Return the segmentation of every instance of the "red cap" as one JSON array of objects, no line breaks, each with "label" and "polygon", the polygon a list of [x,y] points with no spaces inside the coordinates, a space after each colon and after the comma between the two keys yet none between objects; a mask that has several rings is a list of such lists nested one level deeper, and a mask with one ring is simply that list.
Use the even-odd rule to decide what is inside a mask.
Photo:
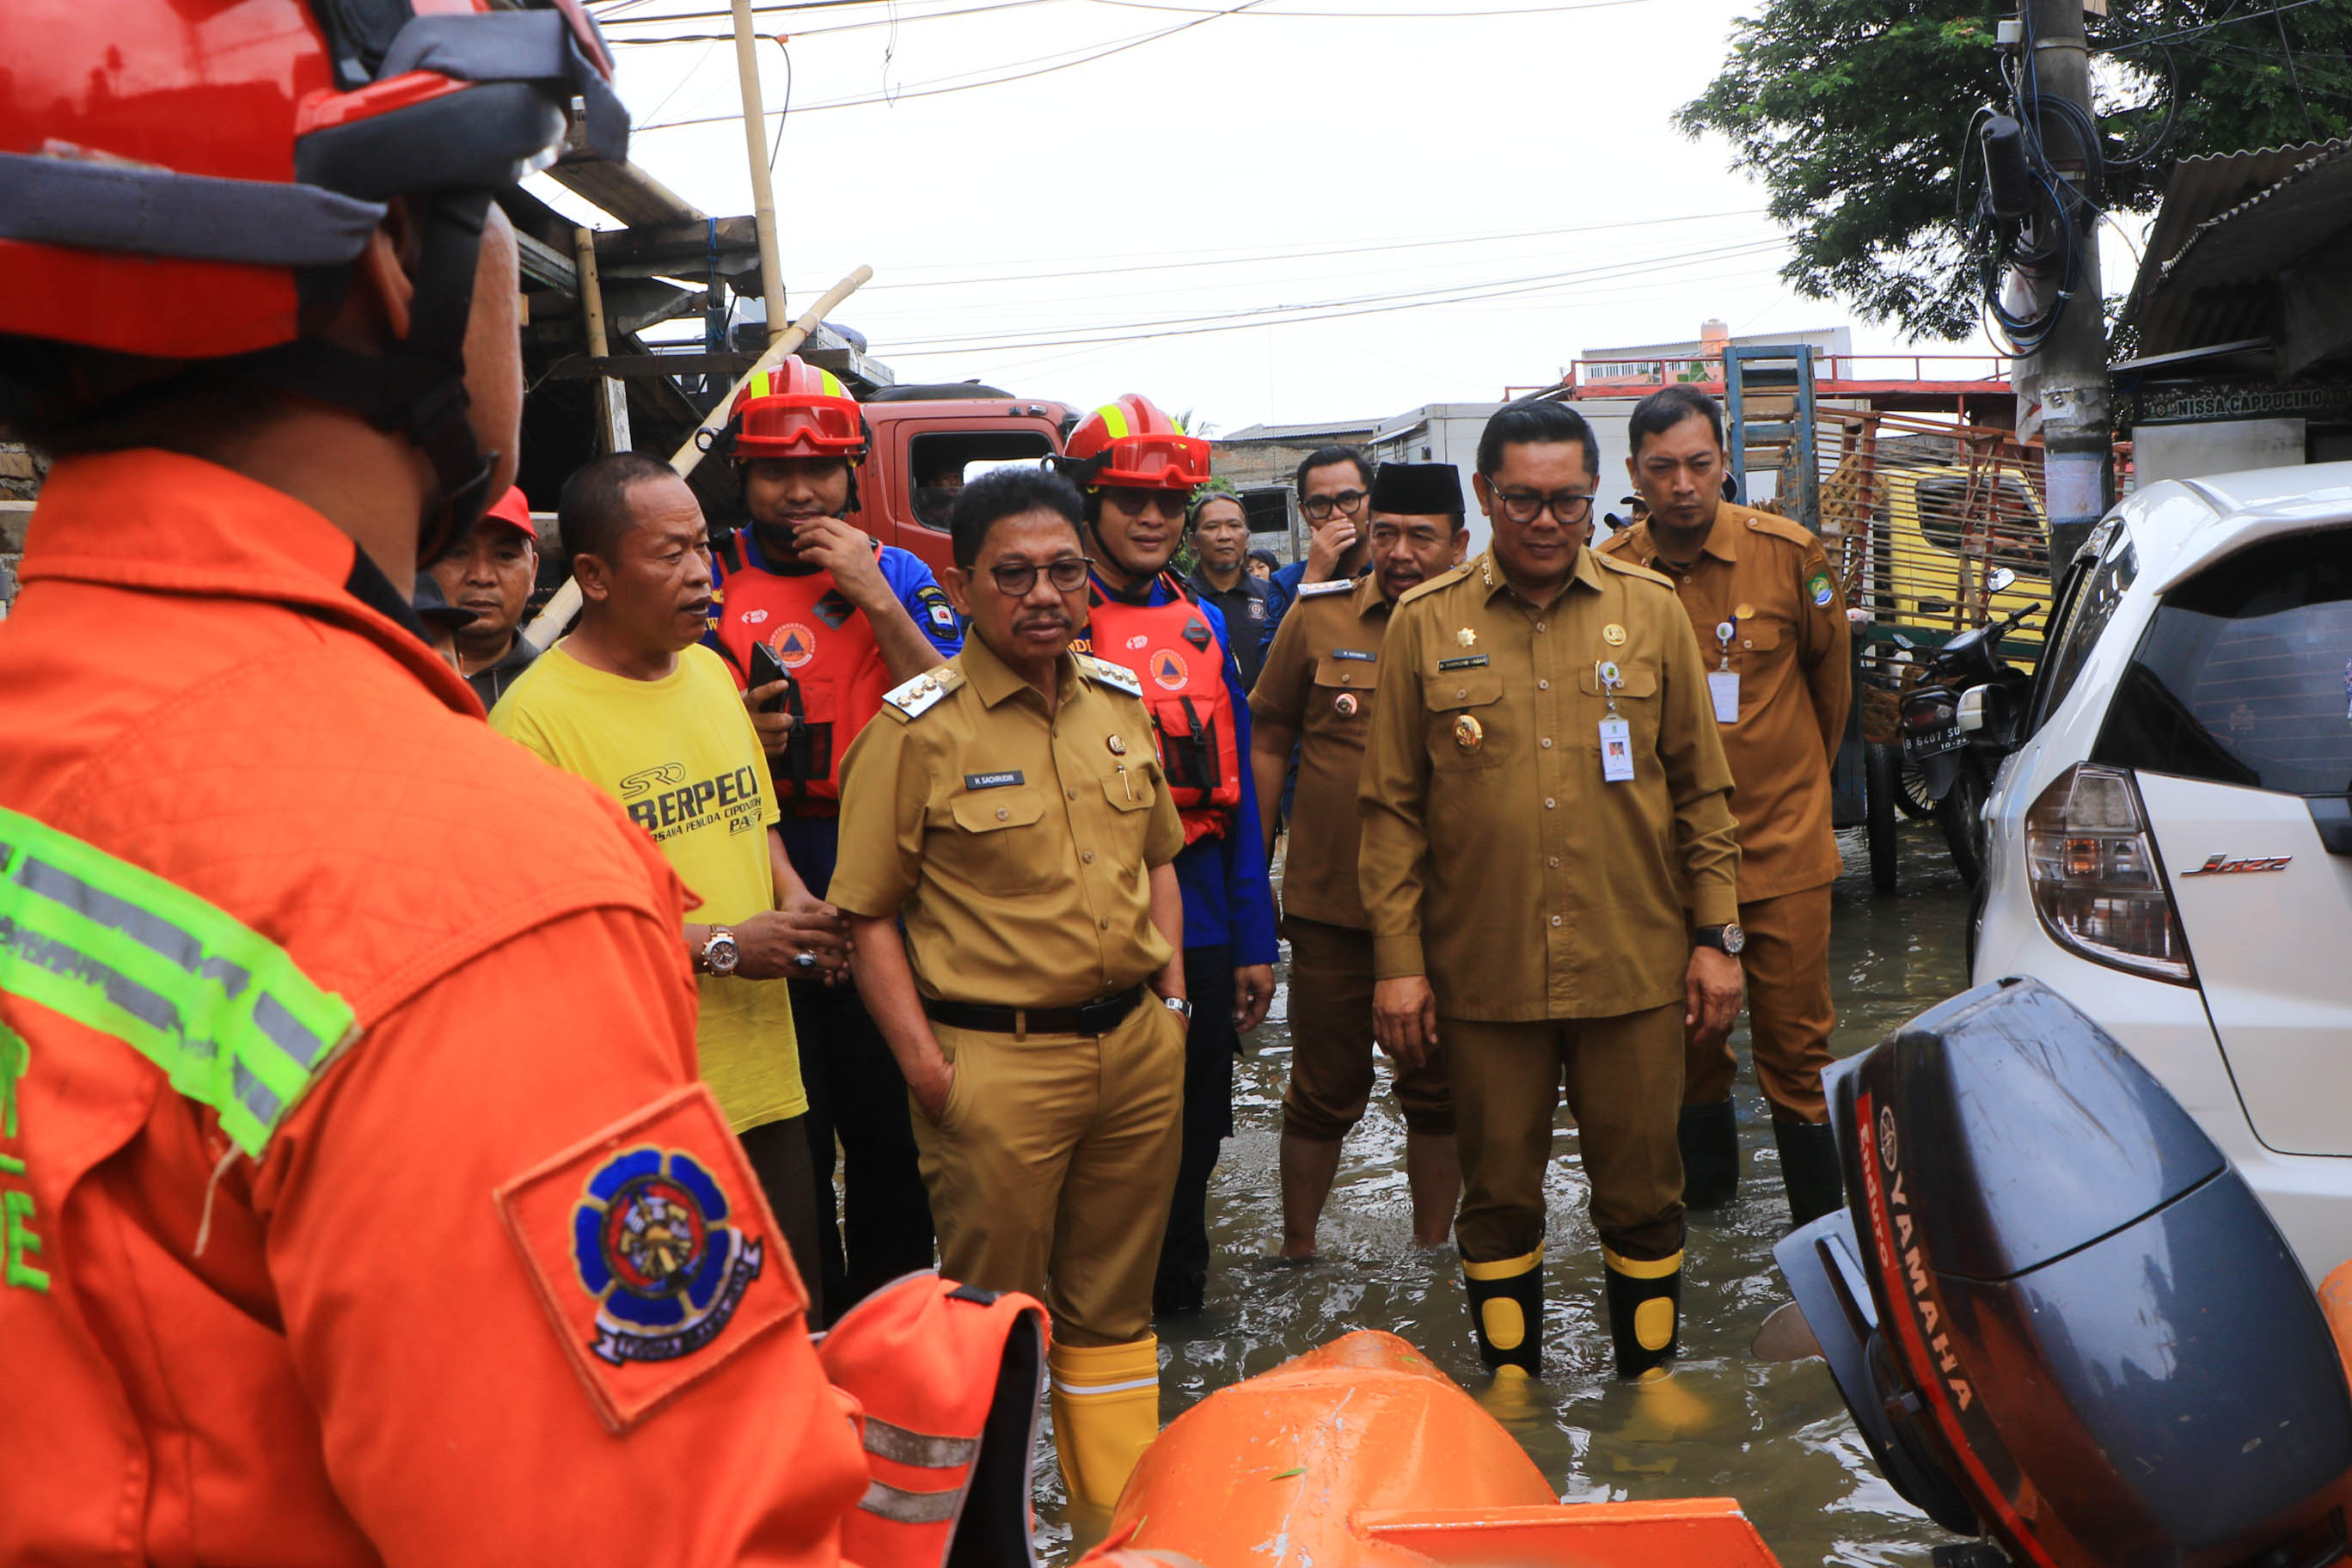
[{"label": "red cap", "polygon": [[499,521],[511,525],[536,542],[537,535],[527,498],[520,487],[510,485],[485,511],[482,521]]}]

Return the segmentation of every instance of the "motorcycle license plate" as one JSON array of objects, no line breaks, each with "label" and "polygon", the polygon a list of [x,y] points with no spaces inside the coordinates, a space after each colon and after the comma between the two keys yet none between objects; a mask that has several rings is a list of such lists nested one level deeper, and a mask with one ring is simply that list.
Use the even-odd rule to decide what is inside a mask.
[{"label": "motorcycle license plate", "polygon": [[1908,738],[1906,742],[1907,755],[1914,761],[1940,755],[1965,748],[1968,742],[1967,733],[1956,726],[1930,734]]}]

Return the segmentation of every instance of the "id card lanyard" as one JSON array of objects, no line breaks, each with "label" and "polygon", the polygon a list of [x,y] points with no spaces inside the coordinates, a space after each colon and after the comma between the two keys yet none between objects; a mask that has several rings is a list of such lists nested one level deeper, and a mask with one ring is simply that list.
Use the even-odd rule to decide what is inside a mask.
[{"label": "id card lanyard", "polygon": [[1603,660],[1596,666],[1596,679],[1608,703],[1608,716],[1598,722],[1602,776],[1606,783],[1631,782],[1634,777],[1629,723],[1618,712],[1616,697],[1624,683],[1619,666],[1613,661]]},{"label": "id card lanyard", "polygon": [[1720,649],[1719,668],[1707,674],[1706,678],[1716,720],[1720,725],[1736,723],[1738,717],[1739,693],[1739,675],[1728,664],[1738,625],[1735,616],[1720,621],[1715,628]]}]

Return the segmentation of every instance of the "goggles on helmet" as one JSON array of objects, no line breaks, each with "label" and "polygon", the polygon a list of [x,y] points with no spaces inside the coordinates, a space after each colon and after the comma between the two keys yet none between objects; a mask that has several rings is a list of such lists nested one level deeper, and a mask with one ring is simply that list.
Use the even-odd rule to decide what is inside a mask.
[{"label": "goggles on helmet", "polygon": [[1079,476],[1084,483],[1097,487],[1189,490],[1210,479],[1210,443],[1199,437],[1172,434],[1128,437],[1114,440],[1100,456],[1092,470]]}]

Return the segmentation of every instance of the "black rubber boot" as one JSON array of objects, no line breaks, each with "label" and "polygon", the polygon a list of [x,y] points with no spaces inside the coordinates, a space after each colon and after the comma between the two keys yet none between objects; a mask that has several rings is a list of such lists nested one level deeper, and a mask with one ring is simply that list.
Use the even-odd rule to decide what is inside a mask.
[{"label": "black rubber boot", "polygon": [[1722,1207],[1736,1197],[1740,1157],[1733,1101],[1727,1098],[1720,1102],[1682,1106],[1678,1122],[1678,1142],[1685,1175],[1684,1204],[1687,1209],[1706,1210]]},{"label": "black rubber boot", "polygon": [[1841,1207],[1843,1203],[1842,1171],[1832,1131],[1828,1124],[1791,1122],[1774,1118],[1772,1127],[1780,1159],[1782,1178],[1791,1215],[1792,1230]]},{"label": "black rubber boot", "polygon": [[1658,1261],[1630,1260],[1604,1248],[1606,1306],[1619,1377],[1636,1380],[1669,1361],[1678,1351],[1679,1305],[1682,1252]]},{"label": "black rubber boot", "polygon": [[1514,1366],[1531,1377],[1541,1376],[1542,1303],[1541,1249],[1519,1258],[1490,1263],[1464,1262],[1464,1278],[1482,1362],[1490,1371]]}]

